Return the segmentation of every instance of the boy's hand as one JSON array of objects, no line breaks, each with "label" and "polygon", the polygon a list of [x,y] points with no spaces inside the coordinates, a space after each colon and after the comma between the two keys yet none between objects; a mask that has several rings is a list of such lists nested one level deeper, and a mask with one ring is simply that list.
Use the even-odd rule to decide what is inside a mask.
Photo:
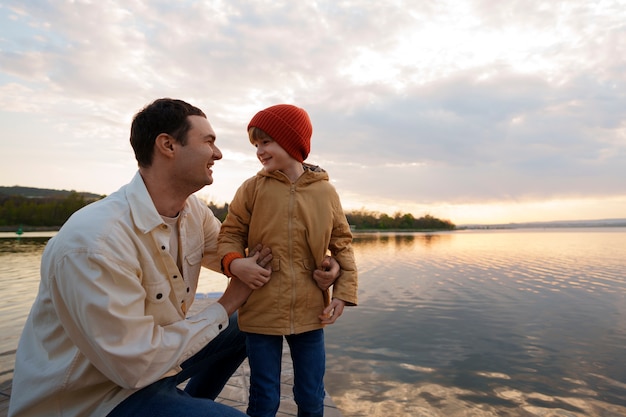
[{"label": "boy's hand", "polygon": [[[238,258],[233,260],[230,265],[230,270],[233,275],[252,289],[258,289],[265,285],[269,280],[271,276],[271,266],[264,267],[258,264],[259,261],[263,262],[267,265],[270,261],[266,260],[267,256],[261,258],[261,252],[255,252],[254,255],[244,258]],[[271,253],[269,256],[271,261]]]},{"label": "boy's hand", "polygon": [[322,313],[319,317],[322,324],[333,324],[342,314],[346,303],[342,300],[333,298],[329,306],[324,309]]}]

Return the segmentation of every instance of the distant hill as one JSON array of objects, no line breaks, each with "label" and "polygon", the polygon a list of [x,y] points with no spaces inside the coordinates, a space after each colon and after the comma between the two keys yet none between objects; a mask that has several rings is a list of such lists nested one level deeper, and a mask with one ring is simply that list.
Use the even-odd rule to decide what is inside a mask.
[{"label": "distant hill", "polygon": [[20,196],[28,198],[64,198],[74,192],[82,196],[87,200],[96,200],[102,198],[102,195],[86,192],[77,192],[73,190],[64,190],[48,189],[18,186],[13,186],[9,187],[5,186],[0,186],[0,195],[11,196]]},{"label": "distant hill", "polygon": [[528,222],[518,223],[496,224],[469,224],[459,226],[458,229],[505,229],[528,228],[563,228],[598,227],[626,227],[626,218],[620,218],[616,219],[581,220],[550,221],[544,222]]}]

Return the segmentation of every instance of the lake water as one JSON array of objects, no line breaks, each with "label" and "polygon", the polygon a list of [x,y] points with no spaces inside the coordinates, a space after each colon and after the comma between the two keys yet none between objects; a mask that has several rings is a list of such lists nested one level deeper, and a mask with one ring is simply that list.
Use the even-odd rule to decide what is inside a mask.
[{"label": "lake water", "polygon": [[[429,416],[626,416],[626,228],[475,230],[425,234],[356,234],[354,244],[360,275],[359,307],[347,308],[337,323],[327,328],[327,389],[345,417],[368,416],[402,417]],[[15,239],[15,235],[0,240],[0,311],[2,315],[0,353],[13,351],[37,289],[39,260],[47,237]],[[199,291],[205,293],[222,291],[226,279],[208,272]],[[0,375],[7,374],[7,364],[0,361]]]}]

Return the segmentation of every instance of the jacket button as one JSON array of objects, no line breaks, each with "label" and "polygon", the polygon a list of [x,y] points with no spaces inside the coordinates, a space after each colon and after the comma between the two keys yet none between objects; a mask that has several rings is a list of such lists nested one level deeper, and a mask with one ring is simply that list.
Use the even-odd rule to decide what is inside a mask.
[{"label": "jacket button", "polygon": [[158,293],[156,296],[157,299],[161,299],[163,296],[163,294],[162,293]]},{"label": "jacket button", "polygon": [[161,246],[161,249],[164,250],[167,248],[165,246]]},{"label": "jacket button", "polygon": [[188,286],[186,290],[187,292],[188,294],[190,292],[190,288]]},{"label": "jacket button", "polygon": [[218,327],[219,330],[222,330],[223,327],[222,324],[219,324]]},{"label": "jacket button", "polygon": [[174,280],[175,279],[178,278],[178,275],[173,275]]}]

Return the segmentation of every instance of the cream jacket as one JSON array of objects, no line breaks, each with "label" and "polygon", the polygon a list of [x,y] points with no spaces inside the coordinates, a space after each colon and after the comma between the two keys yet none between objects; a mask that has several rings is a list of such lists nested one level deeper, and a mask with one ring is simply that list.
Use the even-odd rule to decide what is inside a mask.
[{"label": "cream jacket", "polygon": [[221,228],[218,247],[220,259],[229,253],[236,252],[244,256],[246,248],[253,248],[259,243],[271,247],[273,256],[271,280],[264,286],[253,292],[249,299],[239,310],[239,324],[242,331],[273,335],[296,334],[322,328],[319,317],[329,300],[328,294],[318,288],[313,278],[313,271],[320,265],[329,250],[341,266],[341,274],[333,286],[333,297],[343,300],[349,305],[357,305],[357,269],[351,244],[352,235],[335,189],[328,181],[328,174],[317,167],[306,165],[304,174],[293,184],[282,172],[267,173],[263,170],[242,184],[229,207],[229,212]]},{"label": "cream jacket", "polygon": [[170,230],[155,209],[141,176],[137,173],[132,182],[104,199],[89,205],[74,214],[49,242],[42,255],[41,280],[38,294],[24,328],[17,351],[9,413],[10,417],[35,416],[104,416],[133,392],[162,378],[179,373],[181,363],[196,353],[228,326],[227,312],[216,302],[196,315],[186,318],[186,312],[194,299],[201,265],[219,269],[216,254],[220,223],[204,203],[191,196],[180,214],[180,238],[183,257],[181,272],[168,251]]}]

